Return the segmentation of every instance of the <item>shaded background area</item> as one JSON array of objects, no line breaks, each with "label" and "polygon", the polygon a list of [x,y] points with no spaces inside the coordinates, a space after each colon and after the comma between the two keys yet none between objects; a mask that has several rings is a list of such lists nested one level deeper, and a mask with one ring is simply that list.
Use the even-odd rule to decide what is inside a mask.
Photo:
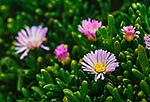
[{"label": "shaded background area", "polygon": [[[121,11],[126,12],[127,8],[133,3],[140,2],[144,4],[148,7],[150,3],[150,0],[0,0],[0,100],[6,101],[8,102],[12,102],[18,99],[22,99],[23,97],[21,90],[22,86],[29,90],[31,96],[35,98],[33,94],[35,89],[31,89],[31,86],[35,86],[39,84],[36,79],[36,74],[40,73],[40,69],[45,66],[53,65],[54,61],[49,58],[54,57],[53,52],[57,45],[63,43],[67,44],[71,46],[76,44],[73,40],[71,33],[77,31],[77,25],[80,24],[83,19],[91,18],[96,19],[103,22],[104,25],[107,25],[107,18],[108,14],[112,14],[115,18],[119,15]],[[47,34],[47,41],[44,43],[51,48],[50,52],[48,53],[38,49],[38,56],[33,55],[31,56],[35,56],[36,60],[31,58],[27,58],[26,60],[20,61],[19,56],[15,54],[15,39],[17,32],[27,26],[31,26],[34,25],[38,25],[47,26],[49,30]],[[38,58],[44,61],[39,61],[36,69],[32,69],[32,63],[36,63]],[[73,49],[69,48],[69,51]],[[37,53],[36,51],[33,53]]]}]

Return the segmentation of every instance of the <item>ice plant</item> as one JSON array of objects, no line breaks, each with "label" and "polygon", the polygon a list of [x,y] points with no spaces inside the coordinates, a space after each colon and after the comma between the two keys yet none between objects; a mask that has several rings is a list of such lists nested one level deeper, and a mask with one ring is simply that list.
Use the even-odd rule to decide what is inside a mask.
[{"label": "ice plant", "polygon": [[111,53],[101,49],[97,50],[94,51],[96,52],[91,51],[91,52],[85,55],[84,54],[83,61],[84,62],[81,62],[83,70],[86,71],[91,74],[95,74],[95,76],[94,80],[97,81],[99,79],[104,80],[104,74],[113,72],[115,69],[115,68],[119,66],[119,65],[116,58],[114,54],[111,54]]},{"label": "ice plant", "polygon": [[135,37],[139,37],[140,32],[139,31],[135,31],[135,27],[131,26],[125,26],[121,29],[123,33],[123,38],[128,41],[132,41]]},{"label": "ice plant", "polygon": [[149,51],[150,49],[150,35],[148,35],[144,37],[144,41],[146,45],[146,47]]},{"label": "ice plant", "polygon": [[64,44],[60,44],[54,51],[55,54],[59,60],[59,61],[63,63],[64,62],[68,61],[69,57],[69,55],[67,47],[66,48]]},{"label": "ice plant", "polygon": [[99,28],[100,27],[102,26],[102,22],[98,22],[97,20],[92,20],[89,18],[88,20],[84,20],[82,21],[82,25],[78,25],[78,30],[82,33],[90,40],[96,41],[96,32]]},{"label": "ice plant", "polygon": [[48,29],[47,27],[43,28],[41,27],[43,26],[32,26],[31,28],[27,27],[26,27],[25,31],[23,28],[19,33],[18,31],[18,36],[16,38],[17,40],[16,44],[16,48],[17,52],[15,53],[19,54],[17,53],[22,53],[21,57],[19,58],[22,59],[26,56],[27,56],[29,51],[34,49],[37,48],[41,47],[42,48],[45,50],[49,50],[49,47],[47,47],[42,44],[45,39],[46,34]]}]

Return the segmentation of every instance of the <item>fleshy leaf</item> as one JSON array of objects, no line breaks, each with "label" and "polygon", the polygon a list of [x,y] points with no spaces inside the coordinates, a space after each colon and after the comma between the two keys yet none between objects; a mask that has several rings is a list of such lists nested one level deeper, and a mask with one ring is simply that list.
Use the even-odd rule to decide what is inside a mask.
[{"label": "fleshy leaf", "polygon": [[116,32],[115,24],[115,20],[113,16],[114,15],[110,15],[109,13],[108,18],[108,29],[109,37],[112,38]]},{"label": "fleshy leaf", "polygon": [[140,86],[141,89],[144,93],[145,94],[150,97],[150,87],[148,83],[146,81],[142,80],[141,79]]},{"label": "fleshy leaf", "polygon": [[139,62],[141,66],[143,74],[144,73],[145,74],[146,67],[147,68],[149,68],[149,64],[146,52],[145,48],[141,45],[139,45],[138,48],[138,54]]},{"label": "fleshy leaf", "polygon": [[79,101],[74,95],[72,91],[68,89],[64,89],[63,91],[65,95],[69,98],[71,102],[79,102]]}]

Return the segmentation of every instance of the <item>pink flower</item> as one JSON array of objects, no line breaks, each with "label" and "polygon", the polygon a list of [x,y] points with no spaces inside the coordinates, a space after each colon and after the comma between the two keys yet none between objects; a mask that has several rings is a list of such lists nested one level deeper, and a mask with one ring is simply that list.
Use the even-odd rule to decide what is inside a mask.
[{"label": "pink flower", "polygon": [[45,39],[46,33],[48,29],[47,27],[43,28],[41,27],[43,26],[32,26],[31,28],[27,27],[26,27],[25,31],[23,28],[19,33],[18,31],[18,36],[16,37],[17,41],[16,44],[16,48],[17,52],[15,53],[19,54],[17,53],[22,53],[21,57],[19,58],[22,59],[26,56],[27,56],[29,51],[34,49],[37,48],[41,47],[42,48],[46,50],[50,50],[48,49],[50,48],[43,45],[42,44]]},{"label": "pink flower", "polygon": [[150,35],[148,35],[144,37],[144,41],[146,45],[146,47],[149,51],[150,49]]},{"label": "pink flower", "polygon": [[128,41],[132,41],[135,37],[139,37],[140,32],[139,31],[135,31],[135,27],[131,26],[124,26],[123,29],[121,29],[123,33],[123,38]]},{"label": "pink flower", "polygon": [[94,51],[96,52],[91,51],[91,52],[85,55],[84,54],[83,61],[84,62],[81,62],[83,70],[89,72],[91,74],[95,74],[95,76],[94,80],[97,81],[100,77],[100,79],[104,80],[104,74],[113,72],[115,69],[115,68],[119,66],[118,62],[116,62],[117,60],[115,56],[109,52],[105,51],[101,49],[97,50]]},{"label": "pink flower", "polygon": [[83,20],[82,22],[82,26],[80,25],[78,25],[78,30],[86,36],[89,40],[93,40],[96,41],[96,32],[99,28],[100,27],[102,26],[102,22],[98,22],[97,20],[91,20],[90,18],[87,20]]},{"label": "pink flower", "polygon": [[68,53],[67,55],[68,49],[63,45],[65,44],[62,44],[60,45],[56,48],[54,52],[57,57],[58,57],[59,61],[61,61],[61,62],[66,60],[68,57]]}]

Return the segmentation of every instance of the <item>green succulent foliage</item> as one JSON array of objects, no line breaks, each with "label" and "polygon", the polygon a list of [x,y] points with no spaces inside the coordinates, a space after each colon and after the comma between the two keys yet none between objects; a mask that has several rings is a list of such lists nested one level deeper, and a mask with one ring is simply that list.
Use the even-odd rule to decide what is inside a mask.
[{"label": "green succulent foliage", "polygon": [[[60,100],[67,101],[73,101],[78,102],[87,100],[97,102],[97,101],[104,102],[104,101],[109,102],[119,102],[144,101],[142,100],[149,101],[149,95],[149,67],[148,54],[146,50],[143,46],[145,46],[143,40],[143,38],[146,32],[148,33],[149,25],[147,25],[147,30],[142,24],[142,23],[146,24],[148,21],[144,19],[143,21],[143,16],[148,17],[148,15],[146,14],[139,15],[141,11],[146,10],[144,5],[138,3],[136,4],[132,4],[133,6],[129,7],[128,12],[128,13],[121,12],[119,16],[115,19],[114,19],[113,15],[109,15],[108,18],[108,28],[106,25],[104,28],[100,28],[97,32],[97,39],[99,39],[95,42],[90,42],[85,39],[84,36],[78,34],[74,32],[72,34],[73,37],[75,42],[77,43],[77,47],[81,48],[81,53],[83,49],[85,53],[86,52],[90,52],[92,50],[98,49],[100,48],[105,49],[115,54],[117,57],[119,61],[120,67],[116,69],[117,70],[113,73],[107,76],[106,80],[102,82],[103,81],[99,81],[96,83],[90,78],[93,76],[88,75],[84,72],[82,70],[80,66],[76,67],[77,68],[77,72],[75,77],[76,77],[73,81],[71,85],[68,85],[69,80],[68,78],[74,75],[70,75],[68,71],[72,72],[72,68],[69,69],[71,70],[63,70],[66,68],[60,68],[59,72],[60,80],[59,84],[62,82],[62,85],[59,85],[59,86],[64,89],[61,90],[63,95]],[[135,38],[133,41],[129,42],[122,38],[122,34],[121,29],[123,26],[127,26],[128,25],[132,25],[136,27],[136,30],[140,31],[140,33],[139,38]],[[120,21],[120,25],[118,29],[116,24]],[[99,92],[98,90],[102,90],[100,87],[104,86],[103,91]],[[75,83],[78,83],[78,87],[75,88]],[[93,94],[93,89],[94,91],[97,94]],[[85,41],[81,44],[81,43],[82,41]],[[83,90],[83,85],[85,85]],[[77,53],[75,50],[73,54],[76,52]],[[56,86],[59,83],[57,82]],[[136,8],[134,7],[136,5]]]},{"label": "green succulent foliage", "polygon": [[[41,69],[41,75],[37,75],[37,79],[39,82],[39,84],[45,91],[47,99],[48,101],[48,99],[52,101],[53,100],[60,101],[64,100],[77,101],[77,102],[82,101],[91,101],[91,100],[88,95],[88,82],[84,80],[81,82],[77,71],[79,70],[77,69],[79,66],[77,62],[73,61],[70,66],[72,70],[71,71],[71,72],[66,71],[62,68],[58,67],[58,65],[53,66],[49,66],[45,69]],[[54,74],[55,71],[58,72],[57,77]],[[53,78],[54,79],[53,81],[49,80]],[[80,86],[81,87],[77,87],[78,83]]]},{"label": "green succulent foliage", "polygon": [[[145,0],[141,3],[132,3],[126,0],[118,10],[114,11],[110,11],[111,0],[104,1],[102,0],[71,0],[73,1],[65,0],[44,0],[40,1],[36,0],[2,0],[0,7],[0,12],[3,16],[0,20],[0,49],[3,49],[5,52],[0,53],[1,58],[0,59],[0,100],[3,102],[11,102],[15,101],[20,102],[33,102],[37,101],[44,102],[111,102],[150,102],[150,62],[149,51],[145,47],[143,38],[145,35],[150,33],[150,7],[146,5],[149,1]],[[31,51],[25,60],[20,61],[15,53],[15,46],[10,44],[13,42],[18,31],[26,26],[39,25],[48,26],[49,30],[46,38],[51,41],[46,41],[52,50],[47,53],[40,49],[36,49],[35,51]],[[94,81],[94,76],[87,73],[82,70],[81,65],[82,57],[89,52],[97,49],[103,49],[115,54],[116,57],[119,63],[119,67],[115,69],[115,71],[110,74],[105,74],[105,80]],[[81,21],[86,18],[94,18],[102,21],[104,26],[98,29],[96,33],[97,41],[90,41],[82,34],[77,29],[77,25],[81,24]],[[66,64],[60,63],[53,53],[56,46],[61,43],[64,43],[68,45],[71,61]],[[129,25],[134,26],[136,31],[140,31],[139,37],[130,42],[126,41],[122,36],[123,35],[121,30],[123,26],[127,26]],[[6,39],[8,35],[11,38]],[[12,5],[16,3],[16,6]],[[20,7],[19,11],[17,7]]]}]

